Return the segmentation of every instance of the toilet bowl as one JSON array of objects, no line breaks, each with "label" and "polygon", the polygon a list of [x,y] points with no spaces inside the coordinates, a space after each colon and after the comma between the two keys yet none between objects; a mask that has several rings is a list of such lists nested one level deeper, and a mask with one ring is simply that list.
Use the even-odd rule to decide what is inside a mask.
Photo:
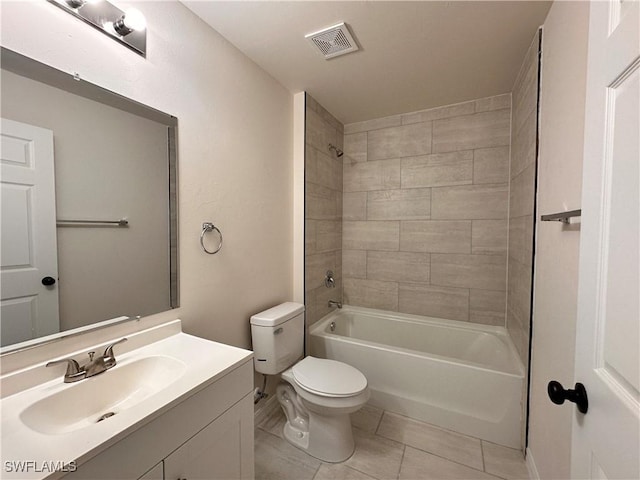
[{"label": "toilet bowl", "polygon": [[282,373],[283,382],[277,387],[277,397],[288,419],[284,428],[284,436],[291,443],[317,458],[327,462],[342,462],[351,456],[355,448],[350,418],[350,414],[358,410],[368,401],[370,394],[365,377],[359,370],[341,362],[311,357],[306,357],[291,368]]},{"label": "toilet bowl", "polygon": [[254,352],[254,367],[256,371],[265,375],[281,374],[282,381],[276,390],[277,398],[285,413],[287,420],[283,431],[285,439],[295,446],[321,460],[334,463],[344,461],[352,455],[355,447],[349,415],[361,408],[368,400],[370,394],[366,378],[359,370],[342,362],[308,356],[303,359],[304,323],[304,305],[288,302],[251,316],[251,329]]}]

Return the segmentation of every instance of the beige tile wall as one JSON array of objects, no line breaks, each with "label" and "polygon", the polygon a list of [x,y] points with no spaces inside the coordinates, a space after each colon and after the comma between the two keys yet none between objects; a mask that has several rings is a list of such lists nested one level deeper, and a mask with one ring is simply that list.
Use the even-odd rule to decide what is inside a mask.
[{"label": "beige tile wall", "polygon": [[[310,96],[306,93],[305,160],[305,300],[307,325],[311,325],[331,310],[327,306],[328,300],[342,301],[342,286],[343,186],[343,173],[342,160],[328,149],[328,143],[343,149],[344,126]],[[324,282],[327,270],[333,270],[337,288],[326,288]]]},{"label": "beige tile wall", "polygon": [[342,255],[344,300],[347,304],[494,325],[505,325],[509,162],[511,113],[511,94],[505,94],[454,105],[351,124],[344,126]]},{"label": "beige tile wall", "polygon": [[537,33],[526,55],[513,89],[513,128],[511,134],[512,149],[510,163],[509,221],[507,299],[507,327],[523,363],[527,366],[530,329],[530,325],[533,251],[533,239],[535,190],[538,80],[538,36]]}]

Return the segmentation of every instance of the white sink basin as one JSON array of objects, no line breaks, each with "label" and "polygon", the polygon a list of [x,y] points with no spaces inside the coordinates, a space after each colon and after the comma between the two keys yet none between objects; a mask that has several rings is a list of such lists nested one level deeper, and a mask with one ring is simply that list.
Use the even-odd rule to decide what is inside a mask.
[{"label": "white sink basin", "polygon": [[181,361],[171,357],[158,355],[141,358],[117,366],[105,372],[73,384],[67,388],[40,399],[23,410],[20,414],[21,421],[28,427],[38,432],[48,434],[60,434],[74,431],[94,425],[99,421],[107,422],[117,414],[136,405],[175,382],[185,373],[186,365]]}]

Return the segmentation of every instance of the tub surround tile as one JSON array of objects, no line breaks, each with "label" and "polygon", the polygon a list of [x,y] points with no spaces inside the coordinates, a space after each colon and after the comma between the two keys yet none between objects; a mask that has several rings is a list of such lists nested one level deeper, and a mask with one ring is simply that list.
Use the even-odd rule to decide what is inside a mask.
[{"label": "tub surround tile", "polygon": [[388,252],[368,251],[366,271],[368,279],[375,280],[402,282],[429,282],[430,260],[430,255],[425,253],[403,252]]},{"label": "tub surround tile", "polygon": [[513,178],[520,174],[526,167],[535,162],[536,158],[536,153],[537,113],[535,110],[530,112],[521,129],[512,139],[512,155],[511,162],[510,177]]},{"label": "tub surround tile", "polygon": [[336,128],[327,122],[316,112],[308,108],[306,110],[306,134],[305,139],[306,143],[314,147],[322,152],[328,152],[327,148],[329,143],[336,145],[338,136]]},{"label": "tub surround tile", "polygon": [[316,221],[316,252],[335,251],[341,249],[342,239],[342,222],[339,218],[338,220],[320,220]]},{"label": "tub surround tile", "polygon": [[442,480],[498,480],[498,477],[493,476],[476,469],[471,468],[435,455],[407,446],[405,452],[399,476],[399,480],[435,479]]},{"label": "tub surround tile", "polygon": [[433,152],[437,153],[509,145],[510,141],[510,128],[511,110],[507,109],[483,112],[433,121]]},{"label": "tub surround tile", "polygon": [[400,190],[389,190],[368,192],[366,209],[368,220],[411,220],[426,219],[430,218],[431,204],[431,189],[426,188],[418,189]]},{"label": "tub surround tile", "polygon": [[363,250],[342,250],[342,270],[345,278],[358,278],[365,279],[367,276],[367,251]]},{"label": "tub surround tile", "polygon": [[373,434],[375,433],[377,429],[383,414],[383,410],[379,408],[366,404],[359,410],[351,415],[351,421],[353,426],[368,433]]},{"label": "tub surround tile", "polygon": [[476,254],[507,254],[507,219],[502,220],[472,220],[472,246],[471,253]]},{"label": "tub surround tile", "polygon": [[488,290],[470,289],[469,308],[469,321],[475,323],[505,327],[506,323],[505,315],[506,307],[506,299],[503,291],[494,291]]},{"label": "tub surround tile", "polygon": [[474,255],[452,254],[431,254],[431,283],[435,285],[503,291],[506,290],[506,257],[502,255]]},{"label": "tub surround tile", "polygon": [[367,220],[367,192],[362,192],[345,192],[343,195],[343,220],[347,221],[352,220]]},{"label": "tub surround tile", "polygon": [[[493,325],[505,324],[506,290],[506,256],[508,249],[508,218],[512,96],[510,93],[351,124],[344,127],[343,196],[343,257],[345,302],[356,305]],[[432,258],[434,254],[439,259],[434,277]],[[368,284],[379,290],[366,293]],[[317,232],[314,245],[318,249],[319,237]],[[331,245],[330,231],[325,239]],[[324,209],[331,209],[327,201]]]},{"label": "tub surround tile", "polygon": [[317,253],[316,243],[317,241],[317,221],[312,219],[305,219],[305,255]]},{"label": "tub surround tile", "polygon": [[531,215],[534,209],[535,195],[535,164],[530,164],[516,177],[512,179],[511,184],[509,203],[510,207],[509,214],[511,218],[520,216]]},{"label": "tub surround tile", "polygon": [[415,420],[395,414],[384,412],[377,434],[415,448],[434,454],[447,459],[483,471],[483,461],[480,440],[446,430]]},{"label": "tub surround tile", "polygon": [[472,114],[475,112],[474,108],[475,102],[472,101],[440,107],[404,114],[401,116],[402,124],[404,125],[429,121],[463,115]]},{"label": "tub surround tile", "polygon": [[397,479],[404,450],[404,446],[398,443],[380,436],[371,434],[358,429],[354,429],[354,437],[356,445],[355,452],[349,459],[344,462],[344,465],[352,468],[381,480],[386,480]]},{"label": "tub surround tile", "polygon": [[442,187],[432,188],[431,213],[431,218],[447,220],[458,219],[502,219],[507,217],[508,199],[508,187],[505,183],[498,185],[477,185]]},{"label": "tub surround tile", "polygon": [[343,192],[351,192],[377,190],[396,189],[400,187],[400,158],[393,159],[356,163],[344,162],[343,180],[344,178]]},{"label": "tub surround tile", "polygon": [[510,150],[509,146],[496,147],[479,149],[473,151],[473,184],[505,184],[509,182],[509,170]]},{"label": "tub surround tile", "polygon": [[352,250],[372,250],[395,251],[399,251],[400,222],[394,221],[345,221],[343,224],[343,249]]},{"label": "tub surround tile", "polygon": [[433,285],[413,283],[401,283],[398,287],[398,312],[448,319],[464,321],[469,321],[469,289],[457,288],[441,287]]},{"label": "tub surround tile", "polygon": [[517,261],[524,265],[531,266],[533,261],[533,230],[534,224],[532,215],[512,218],[509,221],[509,258]]},{"label": "tub surround tile", "polygon": [[335,190],[342,191],[342,183],[343,167],[342,162],[331,156],[329,151],[326,153],[316,150],[315,160],[317,164],[317,171],[314,182],[325,187]]},{"label": "tub surround tile", "polygon": [[520,319],[523,324],[527,323],[530,316],[531,306],[531,288],[532,280],[531,267],[521,263],[510,257],[507,283],[508,299],[508,305],[515,315]]},{"label": "tub surround tile", "polygon": [[367,156],[368,160],[377,160],[420,155],[431,153],[431,122],[414,124],[369,131],[367,142]]},{"label": "tub surround tile", "polygon": [[325,252],[305,256],[305,290],[309,291],[316,288],[324,286],[324,280],[327,270],[331,270],[336,271],[336,256],[335,252]]},{"label": "tub surround tile", "polygon": [[376,480],[375,478],[343,464],[333,464],[323,463],[318,470],[313,480]]},{"label": "tub surround tile", "polygon": [[482,445],[485,464],[485,468],[487,472],[509,480],[529,480],[528,472],[524,457],[521,451],[498,445],[488,442],[482,440]]},{"label": "tub surround tile", "polygon": [[471,253],[472,229],[472,225],[471,221],[460,221],[432,220],[430,221],[403,221],[400,225],[400,250],[414,252],[449,253]]},{"label": "tub surround tile", "polygon": [[494,110],[507,109],[511,107],[511,93],[505,93],[505,94],[479,99],[475,101],[475,112],[477,113],[485,111],[490,111]]},{"label": "tub surround tile", "polygon": [[255,476],[256,480],[266,479],[267,480],[311,480],[320,466],[321,462],[286,442],[285,440],[258,429],[255,435]]},{"label": "tub surround tile", "polygon": [[306,218],[322,220],[333,220],[340,216],[342,209],[338,209],[339,201],[339,197],[341,197],[341,193],[311,182],[306,182],[306,191],[305,214]]},{"label": "tub surround tile", "polygon": [[460,185],[471,184],[473,180],[473,151],[469,150],[467,151],[455,152],[443,154],[433,154],[413,157],[401,158],[401,188],[433,187],[452,185]]},{"label": "tub surround tile", "polygon": [[401,126],[401,115],[397,115],[386,117],[364,121],[344,125],[344,131],[345,135],[391,127],[397,126]]},{"label": "tub surround tile", "polygon": [[395,282],[389,282],[373,280],[345,278],[343,281],[343,294],[344,302],[351,305],[357,305],[369,308],[373,308],[391,311],[398,311],[398,284]]},{"label": "tub surround tile", "polygon": [[344,156],[348,157],[343,161],[352,162],[367,162],[367,132],[362,132],[344,136]]}]

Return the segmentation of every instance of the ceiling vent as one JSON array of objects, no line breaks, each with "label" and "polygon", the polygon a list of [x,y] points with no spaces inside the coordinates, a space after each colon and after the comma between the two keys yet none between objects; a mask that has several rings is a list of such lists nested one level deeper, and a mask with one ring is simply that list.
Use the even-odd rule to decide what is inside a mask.
[{"label": "ceiling vent", "polygon": [[320,31],[309,34],[305,36],[319,51],[325,59],[329,59],[338,56],[359,50],[359,48],[345,23],[341,23]]}]

